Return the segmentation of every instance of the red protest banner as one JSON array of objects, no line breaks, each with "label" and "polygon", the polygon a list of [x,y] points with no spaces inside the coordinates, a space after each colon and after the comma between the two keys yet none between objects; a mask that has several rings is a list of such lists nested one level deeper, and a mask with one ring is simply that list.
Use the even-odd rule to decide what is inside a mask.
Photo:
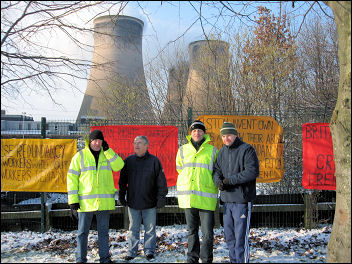
[{"label": "red protest banner", "polygon": [[332,140],[329,123],[307,123],[302,125],[303,151],[303,169],[302,186],[306,189],[333,190],[336,190],[335,163],[334,158]]},{"label": "red protest banner", "polygon": [[[174,126],[143,125],[142,125],[112,125],[108,126],[92,126],[90,130],[98,129],[102,131],[104,135],[104,139],[108,142],[110,148],[111,148],[123,159],[127,158],[130,155],[134,154],[133,143],[136,136],[143,135],[148,137],[149,143],[149,147],[148,149],[149,153],[158,157],[163,167],[167,182],[168,187],[176,185],[177,177],[176,165],[175,161],[178,148],[178,128]],[[120,172],[114,172],[114,178],[115,186],[118,190],[118,183]]]}]

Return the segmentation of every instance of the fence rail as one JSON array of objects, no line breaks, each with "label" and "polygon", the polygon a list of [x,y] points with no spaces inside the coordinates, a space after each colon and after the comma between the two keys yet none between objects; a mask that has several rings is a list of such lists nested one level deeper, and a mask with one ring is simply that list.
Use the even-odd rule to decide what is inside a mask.
[{"label": "fence rail", "polygon": [[[254,204],[252,212],[255,213],[262,213],[285,212],[305,212],[306,208],[306,204]],[[3,212],[1,212],[1,220],[12,220],[26,218],[31,218],[33,219],[41,217],[41,210],[34,210],[32,211]],[[71,209],[55,209],[53,210],[48,210],[49,218],[54,217],[71,217]],[[157,209],[157,213],[165,213],[169,214],[178,213],[184,213],[184,210],[175,205],[167,205],[163,208]],[[318,209],[320,211],[324,211],[335,210],[335,202],[326,202],[324,203],[317,203]],[[111,211],[111,214],[125,214],[125,207],[120,206],[116,206],[115,210]],[[219,207],[221,208],[216,213],[223,213],[223,207]],[[129,224],[124,224],[125,228]]]},{"label": "fence rail", "polygon": [[[316,199],[316,194],[292,195],[259,195],[253,206],[251,221],[251,226],[256,227],[302,227],[311,228],[316,226],[320,223],[332,223],[334,217],[335,205],[335,199],[334,192],[325,192]],[[22,229],[27,229],[38,230],[43,223],[45,231],[51,228],[56,228],[66,230],[72,230],[77,229],[77,222],[72,216],[71,211],[66,203],[45,203],[44,223],[41,220],[42,215],[41,204],[23,204],[24,200],[12,206],[6,206],[2,202],[2,213],[1,211],[2,230],[10,230],[19,226]],[[184,210],[178,207],[176,197],[167,197],[167,205],[163,208],[157,210],[157,221],[158,225],[162,225],[185,224]],[[111,228],[119,229],[122,228],[127,229],[129,224],[127,208],[120,206],[116,206],[115,210],[111,211]],[[223,207],[220,205],[215,212],[215,226],[219,228],[222,224]],[[312,205],[312,201],[316,201],[316,203]]]}]

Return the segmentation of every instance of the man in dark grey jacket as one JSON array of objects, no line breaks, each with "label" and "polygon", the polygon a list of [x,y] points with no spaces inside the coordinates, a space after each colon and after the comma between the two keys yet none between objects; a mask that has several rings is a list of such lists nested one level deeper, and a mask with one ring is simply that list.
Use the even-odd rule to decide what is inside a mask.
[{"label": "man in dark grey jacket", "polygon": [[249,262],[249,248],[248,237],[249,233],[252,204],[256,197],[256,179],[259,175],[259,161],[254,148],[250,145],[240,140],[237,131],[232,123],[228,122],[224,122],[220,132],[224,145],[219,152],[214,168],[213,177],[214,182],[220,191],[220,198],[224,205],[224,210],[223,217],[225,238],[228,246],[231,263],[245,263]]},{"label": "man in dark grey jacket", "polygon": [[[129,227],[129,248],[124,260],[131,260],[136,257],[138,251],[138,247],[140,235],[140,226],[143,220],[145,230],[144,241],[144,253],[148,261],[154,257],[156,246],[156,234],[155,230],[156,224],[156,208],[160,208],[164,206],[166,202],[166,196],[168,192],[166,178],[160,160],[155,156],[150,154],[148,151],[149,142],[146,136],[137,136],[134,141],[134,148],[135,154],[130,156],[125,159],[125,165],[120,174],[119,185],[119,201],[124,206],[128,205],[128,211],[130,224]],[[127,202],[125,197],[127,191]]]}]

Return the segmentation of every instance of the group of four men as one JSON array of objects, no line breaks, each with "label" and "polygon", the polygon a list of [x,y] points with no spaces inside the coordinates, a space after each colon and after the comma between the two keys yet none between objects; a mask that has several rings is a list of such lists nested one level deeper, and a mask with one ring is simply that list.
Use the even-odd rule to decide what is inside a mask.
[{"label": "group of four men", "polygon": [[[219,152],[214,146],[209,144],[210,138],[206,131],[205,125],[198,119],[191,124],[190,129],[191,134],[187,137],[188,143],[181,146],[178,151],[176,159],[176,168],[178,173],[177,184],[177,195],[180,208],[184,208],[188,234],[187,262],[196,263],[201,259],[202,263],[209,263],[213,262],[214,216],[220,189],[220,203],[224,204],[223,216],[225,239],[229,249],[230,262],[249,262],[249,245],[248,240],[252,203],[256,196],[256,179],[259,175],[259,162],[254,148],[240,139],[234,124],[225,121],[220,131],[224,145]],[[156,245],[156,208],[162,208],[166,203],[166,196],[168,192],[166,178],[160,160],[148,152],[149,143],[147,136],[137,136],[134,141],[134,154],[128,157],[123,161],[109,146],[100,130],[95,130],[91,132],[85,148],[77,153],[72,159],[67,176],[68,202],[73,211],[78,211],[77,262],[87,262],[87,243],[89,231],[93,215],[96,214],[98,234],[99,257],[102,263],[111,262],[109,251],[109,211],[115,209],[115,190],[112,172],[121,170],[119,182],[119,203],[124,206],[128,206],[129,224],[128,251],[124,259],[131,260],[137,256],[138,250],[140,225],[143,223],[145,231],[144,240],[144,254],[148,260],[153,259],[155,255]],[[200,224],[202,233],[202,246],[198,234]]]}]

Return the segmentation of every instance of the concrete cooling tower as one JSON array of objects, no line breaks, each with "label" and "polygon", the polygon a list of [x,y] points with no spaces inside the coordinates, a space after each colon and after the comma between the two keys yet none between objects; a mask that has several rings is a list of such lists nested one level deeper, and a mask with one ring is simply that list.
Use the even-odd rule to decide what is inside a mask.
[{"label": "concrete cooling tower", "polygon": [[202,40],[189,43],[190,65],[189,73],[185,95],[183,99],[183,113],[187,113],[187,108],[192,106],[193,112],[203,113],[203,114],[211,111],[230,110],[232,102],[232,95],[230,86],[229,63],[229,45],[227,42],[216,40]]},{"label": "concrete cooling tower", "polygon": [[186,89],[187,81],[189,70],[189,63],[183,62],[169,69],[168,84],[168,89],[165,103],[162,115],[162,120],[167,121],[176,121],[181,119],[182,113],[182,107],[183,99]]},{"label": "concrete cooling tower", "polygon": [[142,53],[142,37],[144,22],[138,19],[133,17],[118,15],[120,16],[105,16],[99,17],[94,20],[94,51],[91,70],[86,90],[77,120],[101,118],[106,118],[120,120],[150,120],[154,119],[154,115],[145,80]]}]

